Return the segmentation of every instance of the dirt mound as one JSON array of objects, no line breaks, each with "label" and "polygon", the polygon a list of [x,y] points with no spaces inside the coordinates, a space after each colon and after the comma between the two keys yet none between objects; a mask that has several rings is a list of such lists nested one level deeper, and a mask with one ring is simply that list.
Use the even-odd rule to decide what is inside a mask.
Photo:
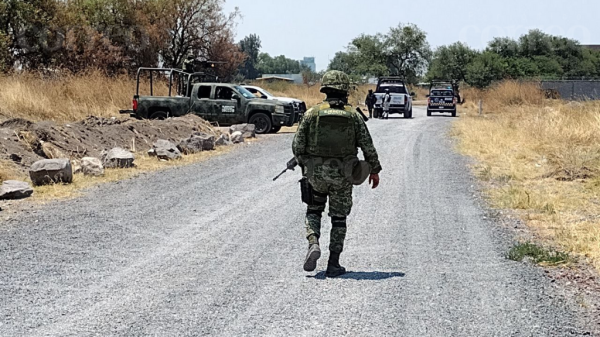
[{"label": "dirt mound", "polygon": [[25,168],[38,160],[46,158],[65,157],[77,159],[87,156],[99,157],[101,152],[116,147],[122,147],[136,152],[144,152],[152,147],[152,143],[158,139],[166,139],[177,143],[182,139],[187,138],[195,132],[203,132],[218,136],[220,132],[203,119],[194,115],[187,115],[182,117],[163,120],[140,120],[129,118],[124,119],[91,117],[79,122],[67,124],[58,124],[48,121],[35,123],[22,119],[11,119],[0,123],[0,160],[11,160]]}]

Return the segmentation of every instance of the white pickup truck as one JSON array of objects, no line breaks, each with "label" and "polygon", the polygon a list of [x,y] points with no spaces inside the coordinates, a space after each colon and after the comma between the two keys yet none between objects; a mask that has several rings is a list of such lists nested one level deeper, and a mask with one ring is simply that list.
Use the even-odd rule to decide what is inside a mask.
[{"label": "white pickup truck", "polygon": [[380,116],[383,110],[383,96],[385,95],[385,91],[388,90],[391,96],[390,114],[403,114],[403,118],[412,118],[412,97],[415,93],[409,93],[404,81],[399,77],[383,77],[379,79],[375,94],[377,101],[375,105],[376,115]]},{"label": "white pickup truck", "polygon": [[278,97],[273,95],[269,92],[261,87],[246,85],[242,85],[245,89],[249,91],[257,97],[271,100],[275,100],[281,102],[285,104],[292,104],[296,113],[299,118],[301,118],[307,109],[305,102],[301,100],[293,98],[285,97]]}]

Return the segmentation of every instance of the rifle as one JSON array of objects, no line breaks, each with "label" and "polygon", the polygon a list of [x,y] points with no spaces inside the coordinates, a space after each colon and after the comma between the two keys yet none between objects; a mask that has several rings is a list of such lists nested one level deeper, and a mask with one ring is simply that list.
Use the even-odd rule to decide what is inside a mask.
[{"label": "rifle", "polygon": [[366,123],[369,119],[363,112],[360,108],[361,107],[357,107],[356,110],[363,118],[363,119]]},{"label": "rifle", "polygon": [[298,163],[295,157],[293,158],[287,162],[286,167],[286,169],[284,170],[278,175],[272,180],[275,181],[289,170],[290,170],[294,171],[295,169],[298,165]]}]

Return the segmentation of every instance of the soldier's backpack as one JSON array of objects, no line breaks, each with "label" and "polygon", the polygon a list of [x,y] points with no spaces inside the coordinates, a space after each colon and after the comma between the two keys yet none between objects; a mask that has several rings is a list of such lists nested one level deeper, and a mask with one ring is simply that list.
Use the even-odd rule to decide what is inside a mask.
[{"label": "soldier's backpack", "polygon": [[311,155],[316,156],[339,158],[343,158],[350,155],[355,155],[357,152],[355,128],[354,127],[354,112],[350,106],[346,106],[344,109],[332,108],[327,102],[320,106],[316,117],[317,119],[308,141],[308,150]]}]

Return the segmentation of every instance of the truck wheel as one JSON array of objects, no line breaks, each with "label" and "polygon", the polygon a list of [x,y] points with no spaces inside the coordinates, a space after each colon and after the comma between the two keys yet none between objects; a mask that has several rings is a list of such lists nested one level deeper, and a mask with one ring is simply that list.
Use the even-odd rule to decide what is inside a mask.
[{"label": "truck wheel", "polygon": [[270,133],[276,133],[280,131],[282,127],[280,126],[273,126],[271,129]]},{"label": "truck wheel", "polygon": [[256,128],[255,131],[258,134],[265,134],[271,131],[272,127],[272,123],[271,118],[267,115],[263,113],[256,113],[250,118],[249,123],[250,124],[254,124]]},{"label": "truck wheel", "polygon": [[456,117],[457,113],[456,109],[452,111],[451,112],[452,117]]},{"label": "truck wheel", "polygon": [[430,117],[432,116],[432,113],[430,109],[427,109],[427,116]]},{"label": "truck wheel", "polygon": [[412,118],[411,117],[411,112],[409,111],[405,111],[403,114],[403,118],[408,119]]},{"label": "truck wheel", "polygon": [[150,117],[150,119],[157,120],[163,120],[168,118],[168,114],[166,112],[160,111],[156,111],[158,112],[154,112]]}]

